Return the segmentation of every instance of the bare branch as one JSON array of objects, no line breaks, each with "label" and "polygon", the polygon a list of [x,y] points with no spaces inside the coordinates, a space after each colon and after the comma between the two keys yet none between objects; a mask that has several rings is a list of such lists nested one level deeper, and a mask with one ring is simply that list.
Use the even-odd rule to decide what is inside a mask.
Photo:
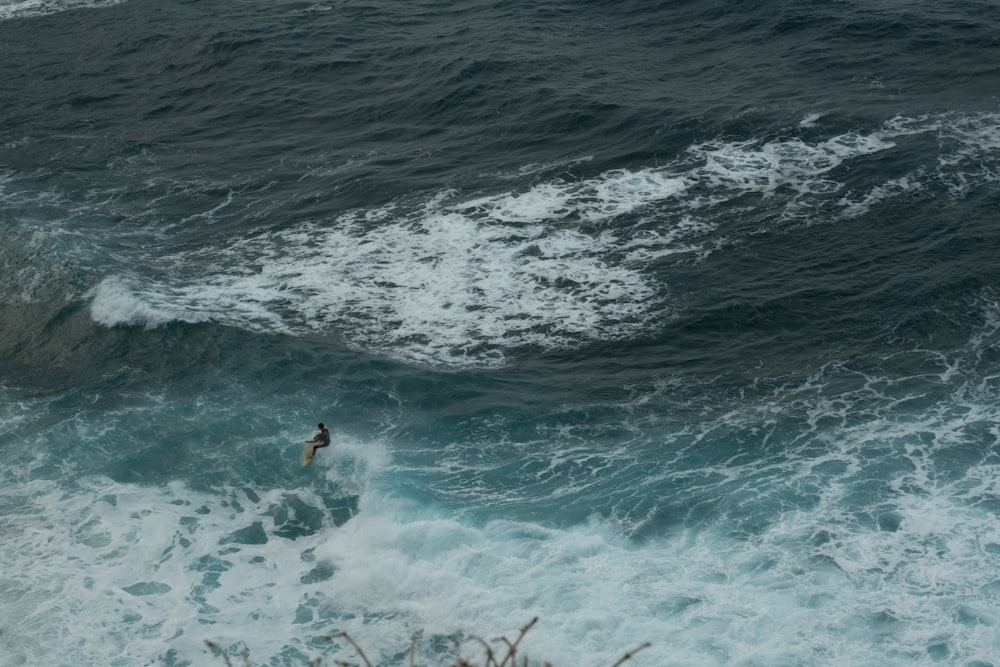
[{"label": "bare branch", "polygon": [[[537,616],[521,628],[517,639],[511,643],[504,635],[491,641],[502,642],[507,646],[507,652],[501,661],[497,662],[497,655],[489,642],[476,635],[469,635],[464,639],[456,643],[456,649],[465,642],[472,641],[480,643],[487,654],[482,667],[517,667],[517,654],[519,646],[528,632],[539,620]],[[343,638],[349,642],[362,660],[365,667],[373,667],[361,646],[346,632],[340,631],[324,637],[329,641]],[[223,657],[226,667],[234,667],[225,649],[210,640],[203,640],[210,650]],[[651,642],[645,642],[627,653],[611,667],[620,667],[635,656],[638,652],[651,646]],[[416,667],[415,657],[417,636],[413,635],[411,639],[409,651],[409,667]],[[460,656],[452,667],[477,667],[469,660]],[[239,652],[245,667],[252,667],[248,649],[244,648]],[[334,658],[333,664],[337,667],[360,667],[359,665]],[[323,657],[316,657],[308,663],[308,667],[321,667]],[[523,658],[523,667],[528,667],[529,661],[526,654]],[[551,662],[546,661],[543,667],[554,667]]]},{"label": "bare branch", "polygon": [[326,637],[327,640],[333,640],[342,637],[351,643],[354,648],[362,659],[367,667],[373,667],[361,647],[345,632],[342,631]]},{"label": "bare branch", "polygon": [[227,666],[228,667],[232,667],[232,664],[228,655],[227,652],[215,643],[209,640],[204,640],[206,645],[212,650],[222,655]]},{"label": "bare branch", "polygon": [[512,667],[516,666],[515,658],[517,647],[524,637],[528,630],[538,622],[539,618],[536,616],[527,624],[521,629],[520,634],[516,641],[512,644],[507,642],[506,638],[502,638],[509,646],[508,652],[504,659],[499,663],[499,667],[503,667],[510,659]]},{"label": "bare branch", "polygon": [[650,642],[646,642],[629,652],[624,655],[620,660],[615,663],[612,667],[618,667],[625,662],[629,660],[639,651],[649,647],[651,644]]},{"label": "bare branch", "polygon": [[472,640],[477,641],[483,645],[487,654],[486,662],[484,667],[488,667],[491,665],[497,665],[497,663],[492,648],[488,642],[476,635],[470,635],[464,640],[467,641]]}]

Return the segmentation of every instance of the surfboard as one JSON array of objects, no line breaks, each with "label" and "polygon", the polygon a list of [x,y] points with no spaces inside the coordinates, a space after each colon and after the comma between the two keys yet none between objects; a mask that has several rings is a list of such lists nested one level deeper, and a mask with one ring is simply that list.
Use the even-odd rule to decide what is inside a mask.
[{"label": "surfboard", "polygon": [[313,459],[315,451],[312,446],[318,442],[315,440],[307,440],[305,449],[303,450],[300,462],[300,466],[305,466],[309,464]]}]

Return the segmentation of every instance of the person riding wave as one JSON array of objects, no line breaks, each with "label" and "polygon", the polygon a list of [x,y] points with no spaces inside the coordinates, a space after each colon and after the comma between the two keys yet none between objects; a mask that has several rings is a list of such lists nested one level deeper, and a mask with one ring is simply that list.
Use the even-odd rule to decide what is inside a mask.
[{"label": "person riding wave", "polygon": [[310,460],[316,454],[316,450],[329,446],[331,441],[329,431],[322,422],[318,424],[319,431],[311,440],[307,441],[312,447],[309,456]]}]

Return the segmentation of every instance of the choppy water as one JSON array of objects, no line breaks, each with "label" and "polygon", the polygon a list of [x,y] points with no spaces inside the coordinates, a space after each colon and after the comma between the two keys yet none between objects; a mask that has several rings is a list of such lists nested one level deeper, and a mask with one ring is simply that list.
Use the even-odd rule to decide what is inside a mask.
[{"label": "choppy water", "polygon": [[[208,638],[262,666],[358,659],[350,645],[323,637],[346,630],[378,665],[408,664],[412,636],[418,664],[450,664],[463,636],[509,637],[538,615],[521,648],[535,662],[606,667],[646,640],[631,665],[1000,665],[1000,286],[999,8],[986,3],[432,2],[191,2],[28,0],[0,4],[0,607],[0,663],[7,665],[222,665],[202,643]],[[334,444],[303,470],[297,458],[319,420],[331,426]]]}]

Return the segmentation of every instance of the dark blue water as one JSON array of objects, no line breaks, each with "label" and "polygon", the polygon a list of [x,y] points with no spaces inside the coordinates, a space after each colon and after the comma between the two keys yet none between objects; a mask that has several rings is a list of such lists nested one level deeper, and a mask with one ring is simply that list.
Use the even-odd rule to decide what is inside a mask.
[{"label": "dark blue water", "polygon": [[[408,664],[412,637],[418,664],[451,664],[460,655],[483,659],[477,637],[510,637],[537,615],[520,648],[535,664],[608,666],[647,640],[630,665],[1000,665],[1000,352],[1000,101],[1000,9],[983,3],[435,2],[194,2],[22,0],[0,4],[0,622],[0,665],[222,665],[203,643],[207,638],[261,666],[359,660],[350,643],[324,637],[346,630],[376,665]],[[331,426],[333,444],[303,469],[298,456],[320,420]]]}]

